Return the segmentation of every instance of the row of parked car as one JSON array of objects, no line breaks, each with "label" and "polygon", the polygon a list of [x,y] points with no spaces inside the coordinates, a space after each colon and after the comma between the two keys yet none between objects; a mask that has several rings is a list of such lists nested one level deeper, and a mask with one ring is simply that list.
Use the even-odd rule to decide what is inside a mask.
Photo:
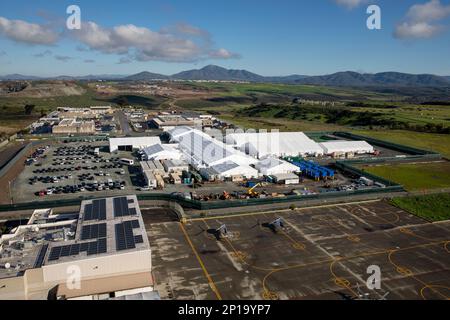
[{"label": "row of parked car", "polygon": [[88,171],[89,170],[96,170],[99,168],[96,166],[79,166],[75,167],[69,167],[51,168],[41,169],[37,169],[33,171],[34,174],[53,173],[66,172],[70,172],[84,170]]},{"label": "row of parked car", "polygon": [[50,147],[48,144],[47,146],[36,149],[32,154],[32,155],[25,160],[25,165],[30,166],[34,163],[38,161],[39,159],[43,159],[47,157],[48,156],[44,154]]},{"label": "row of parked car", "polygon": [[126,185],[126,181],[112,181],[111,179],[107,182],[97,182],[95,181],[91,183],[83,183],[76,185],[56,186],[50,187],[44,190],[39,191],[35,193],[36,196],[43,197],[48,195],[59,194],[64,194],[85,192],[89,191],[90,192],[108,190],[124,190]]}]

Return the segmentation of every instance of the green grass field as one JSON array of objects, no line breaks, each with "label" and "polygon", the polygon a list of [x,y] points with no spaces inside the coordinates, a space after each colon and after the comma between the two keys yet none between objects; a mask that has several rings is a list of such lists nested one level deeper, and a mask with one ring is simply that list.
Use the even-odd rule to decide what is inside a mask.
[{"label": "green grass field", "polygon": [[432,163],[404,164],[395,164],[375,166],[362,166],[362,169],[368,172],[387,179],[402,185],[409,191],[416,191],[438,189],[450,188],[450,162],[436,162]]},{"label": "green grass field", "polygon": [[441,194],[428,195],[413,197],[396,198],[390,201],[392,204],[402,209],[429,221],[442,221],[450,219],[450,193],[445,193]]},{"label": "green grass field", "polygon": [[435,134],[414,132],[410,131],[390,130],[380,131],[370,130],[355,130],[353,133],[371,137],[396,143],[431,151],[439,152],[446,157],[450,158],[450,135],[442,134]]}]

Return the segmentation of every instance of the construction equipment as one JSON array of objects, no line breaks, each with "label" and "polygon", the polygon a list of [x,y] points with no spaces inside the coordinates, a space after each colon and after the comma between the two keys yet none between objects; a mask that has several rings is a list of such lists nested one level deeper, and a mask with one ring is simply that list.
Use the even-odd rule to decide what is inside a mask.
[{"label": "construction equipment", "polygon": [[222,200],[227,200],[231,199],[231,195],[227,192],[225,190],[220,198]]},{"label": "construction equipment", "polygon": [[251,197],[258,197],[259,195],[259,193],[254,191],[257,187],[261,186],[261,183],[258,183],[256,184],[251,188],[247,190],[247,195]]}]

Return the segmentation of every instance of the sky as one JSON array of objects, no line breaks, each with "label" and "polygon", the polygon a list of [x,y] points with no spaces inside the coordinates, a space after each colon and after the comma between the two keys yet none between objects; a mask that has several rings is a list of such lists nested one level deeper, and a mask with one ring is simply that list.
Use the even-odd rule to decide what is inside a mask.
[{"label": "sky", "polygon": [[[17,0],[0,2],[0,75],[16,73],[39,76],[106,74],[132,74],[144,71],[166,74],[171,74],[212,64],[234,69],[245,69],[265,76],[277,76],[294,74],[320,75],[349,70],[367,73],[394,71],[412,73],[427,73],[450,76],[450,0],[218,0],[132,0],[122,1],[86,0]],[[66,11],[69,5],[77,5],[81,11],[81,30],[68,30],[66,23],[69,16]],[[367,12],[369,5],[377,5],[381,11],[381,30],[369,30],[366,23],[369,16]]]}]

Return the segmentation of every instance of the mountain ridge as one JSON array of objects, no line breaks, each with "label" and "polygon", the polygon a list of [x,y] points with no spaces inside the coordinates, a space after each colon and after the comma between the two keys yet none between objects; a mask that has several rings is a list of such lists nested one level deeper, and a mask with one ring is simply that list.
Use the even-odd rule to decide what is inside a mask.
[{"label": "mountain ridge", "polygon": [[39,77],[16,74],[0,76],[0,80],[6,81],[9,80],[107,80],[130,81],[174,80],[236,81],[262,83],[302,84],[309,85],[354,87],[369,86],[395,86],[416,87],[420,86],[427,87],[443,87],[450,86],[450,76],[438,76],[430,74],[412,74],[396,72],[365,73],[361,73],[350,71],[339,72],[327,75],[315,76],[299,75],[297,74],[285,76],[263,76],[246,70],[232,69],[228,69],[214,65],[209,65],[200,69],[195,69],[183,71],[172,75],[166,75],[145,71],[131,75],[99,75],[77,76]]}]

